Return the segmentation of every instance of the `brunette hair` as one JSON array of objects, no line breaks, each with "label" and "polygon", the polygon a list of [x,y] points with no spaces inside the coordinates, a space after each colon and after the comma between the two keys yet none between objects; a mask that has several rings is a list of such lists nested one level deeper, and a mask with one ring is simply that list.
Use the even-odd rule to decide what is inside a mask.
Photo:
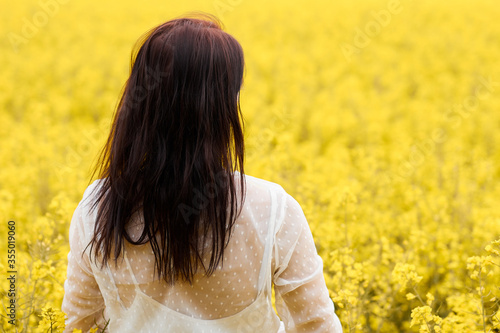
[{"label": "brunette hair", "polygon": [[[90,242],[90,256],[101,257],[101,268],[114,256],[115,264],[124,246],[124,240],[134,245],[150,243],[155,257],[155,270],[159,277],[173,285],[178,278],[190,283],[200,264],[209,277],[223,261],[224,250],[229,240],[234,223],[241,210],[245,193],[243,165],[244,159],[244,142],[239,94],[243,78],[244,60],[241,45],[230,35],[223,31],[217,18],[207,15],[170,20],[149,31],[136,45],[131,57],[131,71],[118,103],[109,137],[101,152],[91,178],[98,171],[102,182],[92,210],[99,204],[93,238]],[[139,238],[134,241],[126,231],[126,225],[136,212],[143,212],[144,228]],[[241,203],[237,199],[237,178],[232,178],[239,168],[240,176]],[[205,267],[202,258],[206,251],[210,251],[209,266]]]}]

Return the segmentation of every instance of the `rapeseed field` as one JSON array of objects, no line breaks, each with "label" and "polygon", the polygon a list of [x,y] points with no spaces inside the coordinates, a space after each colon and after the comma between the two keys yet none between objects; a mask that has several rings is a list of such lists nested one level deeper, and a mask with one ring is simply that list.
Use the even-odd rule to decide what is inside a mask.
[{"label": "rapeseed field", "polygon": [[[130,52],[137,39],[155,25],[195,10],[215,14],[243,46],[246,62],[245,82],[240,96],[245,122],[247,174],[279,183],[302,205],[324,263],[324,275],[345,332],[500,332],[499,296],[500,292],[500,61],[500,7],[495,0],[432,0],[284,1],[244,0],[172,1],[25,0],[2,3],[0,69],[0,257],[2,301],[2,332],[61,332],[65,316],[60,310],[67,264],[68,232],[72,214],[89,182],[90,170],[108,133],[116,103],[129,72]],[[9,244],[15,244],[15,267],[8,259]],[[17,320],[12,326],[9,307],[14,298]],[[16,275],[13,297],[9,276]]]}]

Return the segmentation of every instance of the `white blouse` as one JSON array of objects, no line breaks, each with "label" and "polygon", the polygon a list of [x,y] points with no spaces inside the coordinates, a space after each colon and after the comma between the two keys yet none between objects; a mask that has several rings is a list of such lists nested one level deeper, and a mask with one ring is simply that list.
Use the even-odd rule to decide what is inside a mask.
[{"label": "white blouse", "polygon": [[[236,221],[228,246],[225,250],[223,263],[209,278],[200,272],[195,275],[193,285],[177,281],[173,287],[160,280],[153,278],[154,256],[149,244],[134,246],[127,242],[117,265],[111,259],[109,266],[102,269],[88,258],[89,248],[85,249],[92,236],[96,212],[89,213],[89,207],[95,192],[91,193],[101,180],[94,181],[86,190],[74,213],[69,232],[70,248],[62,309],[67,315],[66,332],[71,332],[75,327],[87,331],[97,323],[102,327],[109,318],[108,332],[337,332],[343,331],[327,289],[323,275],[323,261],[317,253],[311,232],[301,207],[280,185],[246,175],[246,197],[241,214]],[[127,228],[132,238],[137,239],[141,233],[142,219],[136,214]],[[271,284],[274,284],[278,318],[271,305]],[[208,253],[204,260],[208,265],[209,259]],[[235,179],[241,176],[235,172]]]}]

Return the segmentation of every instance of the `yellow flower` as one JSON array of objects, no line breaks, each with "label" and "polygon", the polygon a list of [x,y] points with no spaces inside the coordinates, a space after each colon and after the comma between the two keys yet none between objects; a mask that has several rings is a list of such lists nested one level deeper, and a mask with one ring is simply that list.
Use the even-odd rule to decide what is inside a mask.
[{"label": "yellow flower", "polygon": [[474,256],[468,258],[467,263],[467,269],[470,271],[469,276],[474,280],[478,280],[480,276],[484,277],[491,273],[490,269],[493,263],[491,256]]},{"label": "yellow flower", "polygon": [[56,332],[62,332],[65,327],[65,322],[66,314],[58,309],[54,309],[53,307],[48,306],[41,309],[43,310],[41,315],[42,319],[39,323],[38,329],[40,327],[43,331]]},{"label": "yellow flower", "polygon": [[411,313],[411,318],[410,327],[418,326],[421,333],[428,332],[441,332],[441,327],[442,319],[438,316],[432,314],[432,309],[428,306],[420,306],[413,309]]},{"label": "yellow flower", "polygon": [[500,239],[498,240],[493,241],[485,247],[485,250],[490,253],[495,255],[500,256],[500,251],[498,250],[500,247]]},{"label": "yellow flower", "polygon": [[392,272],[392,281],[396,284],[400,284],[400,292],[408,288],[411,288],[417,284],[421,281],[423,277],[418,275],[415,270],[415,265],[409,264],[397,263],[395,267]]},{"label": "yellow flower", "polygon": [[431,306],[434,300],[434,296],[430,293],[427,293],[426,296],[427,299],[426,304],[429,306]]},{"label": "yellow flower", "polygon": [[407,293],[406,296],[407,300],[412,300],[416,298],[416,296],[412,293]]}]

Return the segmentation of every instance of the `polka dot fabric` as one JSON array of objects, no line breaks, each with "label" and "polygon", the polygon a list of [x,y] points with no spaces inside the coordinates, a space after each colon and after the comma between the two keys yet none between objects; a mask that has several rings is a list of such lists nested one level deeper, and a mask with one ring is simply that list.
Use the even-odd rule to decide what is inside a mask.
[{"label": "polka dot fabric", "polygon": [[[65,332],[71,332],[75,327],[87,331],[97,323],[102,326],[110,318],[109,332],[343,332],[328,294],[323,275],[323,263],[316,250],[310,229],[300,205],[277,184],[246,175],[246,197],[242,212],[235,224],[234,230],[224,256],[224,260],[213,275],[206,277],[202,273],[195,275],[193,284],[177,282],[173,287],[153,277],[154,257],[149,244],[137,246],[126,243],[124,254],[118,261],[102,269],[89,260],[87,245],[92,236],[96,212],[89,214],[92,191],[101,181],[96,181],[88,187],[74,213],[70,228],[70,252],[68,256],[68,270],[62,309],[68,314]],[[127,229],[132,238],[138,238],[142,229],[141,216],[135,215]],[[275,288],[277,316],[271,304],[271,290],[273,283]],[[208,263],[209,257],[208,253],[204,259]]]}]

